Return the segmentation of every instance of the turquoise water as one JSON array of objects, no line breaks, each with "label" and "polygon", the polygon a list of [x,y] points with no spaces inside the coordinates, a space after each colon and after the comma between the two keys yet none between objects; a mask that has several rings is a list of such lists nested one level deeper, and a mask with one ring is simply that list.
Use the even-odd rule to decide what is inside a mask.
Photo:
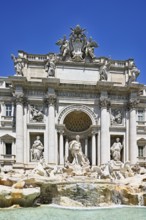
[{"label": "turquoise water", "polygon": [[8,209],[1,209],[0,212],[0,220],[146,220],[146,207],[127,207],[107,208],[87,209],[70,209],[54,207],[46,206],[42,206],[44,207],[32,208],[28,208]]}]

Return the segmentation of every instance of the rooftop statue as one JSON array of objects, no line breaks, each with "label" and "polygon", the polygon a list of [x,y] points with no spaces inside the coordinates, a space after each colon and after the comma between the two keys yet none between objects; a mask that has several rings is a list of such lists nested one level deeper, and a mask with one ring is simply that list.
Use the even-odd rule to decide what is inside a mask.
[{"label": "rooftop statue", "polygon": [[53,56],[52,57],[46,60],[45,69],[45,70],[48,74],[47,77],[54,77],[55,75],[55,66],[56,68],[55,64],[56,58],[57,57]]},{"label": "rooftop statue", "polygon": [[140,71],[137,67],[133,65],[133,66],[129,73],[129,83],[134,82],[135,82],[140,73]]},{"label": "rooftop statue", "polygon": [[60,45],[60,53],[62,54],[63,60],[65,58],[67,54],[71,54],[70,53],[69,41],[67,40],[65,34],[63,38],[63,39],[58,40],[56,43],[59,47]]},{"label": "rooftop statue", "polygon": [[95,41],[94,42],[90,36],[89,40],[87,40],[87,38],[85,34],[85,29],[82,29],[79,24],[75,28],[71,28],[71,33],[68,41],[66,38],[66,36],[63,37],[63,39],[58,40],[56,44],[60,46],[60,51],[62,58],[62,60],[67,60],[67,59],[78,62],[83,61],[87,58],[91,61],[94,57],[95,58],[94,52],[94,48],[99,46],[98,45]]},{"label": "rooftop statue", "polygon": [[110,67],[111,64],[110,61],[106,61],[108,62],[104,62],[104,64],[100,67],[99,71],[100,77],[100,81],[107,81],[108,77],[108,74]]},{"label": "rooftop statue", "polygon": [[94,52],[94,48],[99,46],[98,45],[95,41],[93,41],[91,36],[87,42],[86,40],[85,51],[85,55],[88,56],[93,59],[94,58],[95,58]]},{"label": "rooftop statue", "polygon": [[14,66],[16,73],[17,76],[23,76],[23,74],[22,70],[24,66],[24,63],[21,57],[17,56],[19,57],[15,57],[15,55],[11,54],[11,57],[14,62]]}]

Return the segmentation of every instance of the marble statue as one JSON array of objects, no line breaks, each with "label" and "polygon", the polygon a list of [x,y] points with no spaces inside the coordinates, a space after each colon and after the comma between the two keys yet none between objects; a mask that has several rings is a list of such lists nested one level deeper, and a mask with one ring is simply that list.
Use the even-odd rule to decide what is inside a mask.
[{"label": "marble statue", "polygon": [[64,36],[63,39],[58,40],[56,43],[56,44],[60,46],[60,52],[63,58],[65,58],[68,53],[70,53],[69,42],[66,38],[66,36]]},{"label": "marble statue", "polygon": [[95,58],[94,52],[94,48],[99,46],[97,44],[96,42],[92,40],[92,38],[91,36],[87,42],[86,41],[85,50],[85,55],[88,56],[93,59],[94,58]]},{"label": "marble statue", "polygon": [[43,120],[43,113],[39,110],[33,106],[30,107],[31,119],[30,120],[34,122],[42,122]]},{"label": "marble statue", "polygon": [[69,162],[73,163],[71,164],[74,165],[78,165],[83,166],[89,164],[89,161],[84,154],[83,154],[80,140],[80,136],[78,135],[76,135],[76,139],[71,141],[69,144],[70,155],[69,156]]},{"label": "marble statue", "polygon": [[37,161],[39,161],[43,156],[43,151],[44,147],[41,141],[40,140],[40,136],[37,136],[36,139],[33,144],[31,150],[32,156],[32,160]]},{"label": "marble statue", "polygon": [[132,69],[129,71],[129,83],[134,82],[135,82],[140,72],[140,71],[137,67],[133,65]]},{"label": "marble statue", "polygon": [[24,64],[21,57],[16,58],[15,55],[12,54],[11,57],[14,62],[14,66],[16,73],[17,76],[23,76],[23,72],[22,69],[24,68]]},{"label": "marble statue", "polygon": [[117,109],[119,110],[116,110],[112,111],[111,118],[111,124],[122,124],[122,114],[121,110]]},{"label": "marble statue", "polygon": [[105,63],[100,67],[99,72],[100,77],[100,81],[107,81],[108,77],[108,73],[110,66],[110,62],[106,62],[108,63]]},{"label": "marble statue", "polygon": [[51,58],[53,59],[48,59],[45,66],[45,70],[48,74],[48,78],[49,76],[54,77],[55,75],[55,58]]},{"label": "marble statue", "polygon": [[138,162],[132,166],[132,170],[134,173],[135,174],[139,174],[141,169],[141,168]]},{"label": "marble statue", "polygon": [[76,25],[76,27],[75,28],[71,28],[71,33],[68,41],[66,38],[66,36],[64,36],[64,38],[57,41],[56,43],[59,47],[60,45],[60,51],[62,58],[63,61],[68,59],[69,61],[73,60],[72,61],[78,62],[82,61],[87,58],[89,58],[89,61],[92,61],[95,57],[94,52],[94,48],[99,46],[98,45],[95,41],[94,42],[90,36],[89,40],[87,40],[85,33],[85,29],[83,29],[79,26],[81,25]]},{"label": "marble statue", "polygon": [[114,144],[112,145],[110,150],[111,152],[112,159],[115,161],[120,161],[121,155],[121,150],[123,147],[120,141],[120,138],[116,138],[116,142],[112,143]]}]

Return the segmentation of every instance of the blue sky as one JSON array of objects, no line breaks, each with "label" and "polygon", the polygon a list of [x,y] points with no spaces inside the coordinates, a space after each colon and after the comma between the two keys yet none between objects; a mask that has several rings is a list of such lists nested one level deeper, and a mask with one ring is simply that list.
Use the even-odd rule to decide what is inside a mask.
[{"label": "blue sky", "polygon": [[74,27],[79,23],[81,27],[86,28],[87,37],[92,36],[93,40],[97,41],[99,45],[99,48],[95,49],[96,56],[109,56],[113,59],[126,60],[124,59],[134,58],[136,64],[141,72],[138,78],[138,82],[146,84],[146,0],[0,0],[0,76],[6,76],[13,75],[14,73],[13,63],[10,56],[13,52],[16,56],[19,49],[29,53],[44,54],[51,52],[59,53],[59,47],[55,44],[58,39],[62,38],[64,34],[69,35],[70,31],[70,27]]}]

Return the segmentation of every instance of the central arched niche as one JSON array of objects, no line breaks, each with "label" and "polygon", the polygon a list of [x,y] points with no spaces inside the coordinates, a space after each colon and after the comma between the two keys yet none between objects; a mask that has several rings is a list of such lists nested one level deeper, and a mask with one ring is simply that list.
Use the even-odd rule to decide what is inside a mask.
[{"label": "central arched niche", "polygon": [[64,123],[67,129],[72,132],[82,132],[86,130],[91,126],[92,122],[89,116],[85,113],[81,111],[75,111],[77,110],[73,111],[66,116],[64,120]]}]

